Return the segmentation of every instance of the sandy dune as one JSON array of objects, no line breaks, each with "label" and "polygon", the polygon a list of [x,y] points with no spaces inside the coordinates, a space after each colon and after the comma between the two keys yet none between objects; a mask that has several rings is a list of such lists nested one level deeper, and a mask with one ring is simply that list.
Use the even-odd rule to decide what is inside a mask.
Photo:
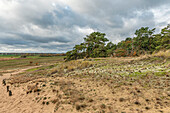
[{"label": "sandy dune", "polygon": [[[49,104],[48,109],[42,105],[42,106],[39,104],[37,104],[33,101],[29,101],[31,100],[35,98],[33,97],[37,94],[25,95],[27,94],[23,91],[23,87],[18,87],[10,86],[10,88],[12,92],[13,95],[10,98],[9,94],[6,89],[6,88],[7,87],[2,85],[4,84],[0,83],[0,90],[1,88],[0,95],[0,113],[42,113],[44,112],[53,113],[51,112],[50,111],[49,105],[50,106]],[[30,67],[22,69],[16,70],[15,71],[11,73],[6,73],[2,75],[4,76],[0,76],[0,81],[4,80],[2,79],[7,79],[12,75],[18,74],[24,72],[24,71],[33,68],[38,67],[40,66],[33,66],[35,67]],[[54,109],[50,110],[53,111],[53,110]],[[11,69],[10,71],[12,71]]]},{"label": "sandy dune", "polygon": [[[170,93],[168,93],[169,84],[169,80],[170,80],[168,75],[161,78],[156,77],[152,75],[142,79],[124,78],[115,74],[115,72],[113,78],[102,76],[106,74],[100,67],[95,69],[93,67],[80,70],[71,71],[63,75],[57,73],[50,76],[43,76],[27,82],[23,82],[21,85],[17,83],[12,85],[8,84],[13,95],[9,97],[9,94],[6,89],[6,86],[3,86],[0,82],[0,90],[1,88],[0,97],[0,113],[80,113],[78,112],[85,113],[170,113],[170,103],[169,99]],[[9,73],[4,73],[3,76],[0,76],[0,81],[10,78],[11,74],[19,76],[18,74],[32,68],[39,67],[37,66],[16,70],[10,70]],[[38,86],[41,92],[26,93],[28,85],[36,85],[34,84],[39,83]],[[148,82],[152,79],[153,87],[149,87],[143,86]],[[115,70],[115,69],[111,70],[110,69],[107,71],[111,74],[113,70],[116,71],[122,71],[119,69]],[[97,76],[93,74],[96,69]],[[162,86],[158,89],[157,86]],[[130,64],[128,61],[126,65]],[[131,79],[134,82],[130,82]],[[109,68],[111,64],[110,62]],[[29,77],[29,75],[26,76]]]}]

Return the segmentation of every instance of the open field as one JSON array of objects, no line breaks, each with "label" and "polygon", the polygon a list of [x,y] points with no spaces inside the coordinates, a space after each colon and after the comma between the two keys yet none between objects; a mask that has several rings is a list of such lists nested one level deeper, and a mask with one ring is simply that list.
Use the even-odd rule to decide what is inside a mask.
[{"label": "open field", "polygon": [[63,58],[62,56],[54,57],[49,57],[51,58],[47,57],[43,57],[33,56],[29,56],[31,57],[24,58],[16,57],[12,58],[6,57],[7,58],[3,57],[0,57],[0,71],[5,70],[14,69],[19,68],[32,66],[37,65],[44,65],[52,63],[55,63],[64,59]]},{"label": "open field", "polygon": [[[65,62],[63,61],[63,57],[33,58],[14,60],[0,61],[0,67],[1,73],[0,80],[6,79],[7,86],[9,86],[13,96],[9,96],[9,92],[6,91],[6,86],[0,85],[1,90],[0,95],[0,112],[7,113],[80,113],[78,112],[87,113],[169,113],[170,109],[170,59],[167,57],[159,57],[149,56],[151,57],[119,58],[103,58],[89,59]],[[38,66],[34,64],[38,62]],[[31,60],[33,63],[29,64]]]}]

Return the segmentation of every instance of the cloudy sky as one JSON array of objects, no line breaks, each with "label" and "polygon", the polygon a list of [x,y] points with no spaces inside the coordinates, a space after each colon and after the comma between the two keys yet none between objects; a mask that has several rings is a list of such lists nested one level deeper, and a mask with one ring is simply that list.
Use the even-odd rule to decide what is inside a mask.
[{"label": "cloudy sky", "polygon": [[156,32],[160,32],[160,29],[164,27],[168,24],[170,24],[170,0],[0,0],[0,52],[39,52],[50,53],[48,52],[58,53],[65,52],[72,49],[74,45],[83,42],[83,37],[84,37],[94,31],[98,31],[106,33],[109,40],[115,43],[119,42],[127,37],[133,37],[135,30],[143,26],[147,26],[151,28],[157,27]]}]

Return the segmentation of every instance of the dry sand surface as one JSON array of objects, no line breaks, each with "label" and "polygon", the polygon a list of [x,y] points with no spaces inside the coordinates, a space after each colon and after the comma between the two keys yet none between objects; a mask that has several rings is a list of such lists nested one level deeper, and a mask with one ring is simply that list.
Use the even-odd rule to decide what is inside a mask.
[{"label": "dry sand surface", "polygon": [[[6,86],[3,86],[1,82],[0,87],[1,90],[0,95],[0,113],[61,113],[80,113],[78,112],[85,113],[170,113],[170,94],[167,90],[167,86],[165,89],[153,88],[145,88],[139,83],[143,82],[139,80],[134,82],[125,81],[126,78],[121,78],[120,76],[116,76],[112,79],[108,77],[103,77],[102,79],[93,75],[89,69],[84,69],[87,71],[82,78],[78,74],[79,71],[75,71],[65,74],[69,76],[64,76],[59,74],[55,74],[49,77],[45,76],[41,77],[37,77],[33,80],[26,82],[21,83],[23,84],[10,84],[17,74],[23,72],[28,69],[32,68],[34,67],[28,67],[30,68],[21,69],[17,71],[10,73],[6,73],[0,76],[0,81],[7,79],[7,85],[9,85],[12,92],[12,96],[9,96],[9,93],[7,91]],[[165,82],[169,88],[169,76],[167,75]],[[28,86],[33,88],[32,92],[28,92]],[[36,82],[39,90],[34,91]],[[13,79],[9,77],[12,74]],[[20,77],[25,77],[24,75]]]},{"label": "dry sand surface", "polygon": [[[26,95],[25,91],[23,91],[23,87],[19,87],[17,88],[11,85],[10,84],[10,88],[12,92],[12,96],[9,96],[9,93],[7,91],[6,86],[4,86],[1,82],[0,87],[1,91],[0,92],[0,113],[41,113],[45,112],[50,113],[49,111],[49,107],[48,109],[43,106],[40,105],[35,103],[35,102],[31,100],[33,99],[35,95]],[[37,67],[41,67],[39,66],[33,66],[35,67],[30,67],[22,69],[12,70],[7,70],[12,73],[6,73],[2,75],[4,76],[0,76],[0,81],[4,80],[2,79],[6,79],[10,78],[11,75],[15,75],[24,72],[26,70]]]}]

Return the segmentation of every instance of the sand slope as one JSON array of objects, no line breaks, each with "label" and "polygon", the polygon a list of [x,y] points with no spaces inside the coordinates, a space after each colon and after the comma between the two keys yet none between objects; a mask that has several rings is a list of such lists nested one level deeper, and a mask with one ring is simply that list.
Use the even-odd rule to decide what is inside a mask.
[{"label": "sand slope", "polygon": [[[26,95],[25,90],[24,92],[23,87],[15,87],[11,85],[10,86],[10,90],[12,90],[12,96],[9,96],[9,94],[6,89],[6,88],[7,87],[2,85],[4,84],[0,83],[0,90],[1,88],[0,95],[0,113],[47,113],[52,113],[53,109],[51,109],[51,112],[50,111],[50,106],[49,104],[48,109],[42,105],[38,104],[31,100],[35,99],[34,98],[36,94]],[[0,81],[4,80],[2,79],[8,79],[12,73],[12,75],[13,75],[24,72],[24,71],[33,68],[38,67],[40,66],[33,66],[35,67],[30,67],[22,69],[16,70],[15,71],[11,73],[6,73],[2,75],[4,76],[0,76]]]},{"label": "sand slope", "polygon": [[[92,67],[91,70],[88,68],[80,71],[80,70],[71,71],[71,72],[63,75],[57,73],[50,76],[43,76],[34,80],[29,81],[21,84],[17,84],[9,85],[13,94],[11,98],[6,90],[6,86],[4,86],[0,83],[0,113],[61,113],[122,113],[170,113],[170,94],[169,90],[170,82],[170,76],[168,75],[162,77],[158,77],[149,75],[142,79],[139,79],[119,76],[114,73],[112,77],[107,77],[101,67],[95,69],[98,75],[95,75],[93,71],[95,67]],[[30,68],[21,69],[13,71],[10,73],[6,73],[0,76],[0,81],[4,79],[8,79],[11,74],[16,74],[21,73],[26,70],[34,67],[28,67]],[[33,92],[26,95],[27,86],[37,84],[35,83],[39,83],[38,88],[39,86],[40,92]],[[150,84],[151,86],[146,87],[145,84],[149,83],[149,82],[154,84]],[[109,69],[108,72],[112,74]],[[128,65],[128,63],[124,65]],[[121,71],[120,70],[115,71]]]}]

